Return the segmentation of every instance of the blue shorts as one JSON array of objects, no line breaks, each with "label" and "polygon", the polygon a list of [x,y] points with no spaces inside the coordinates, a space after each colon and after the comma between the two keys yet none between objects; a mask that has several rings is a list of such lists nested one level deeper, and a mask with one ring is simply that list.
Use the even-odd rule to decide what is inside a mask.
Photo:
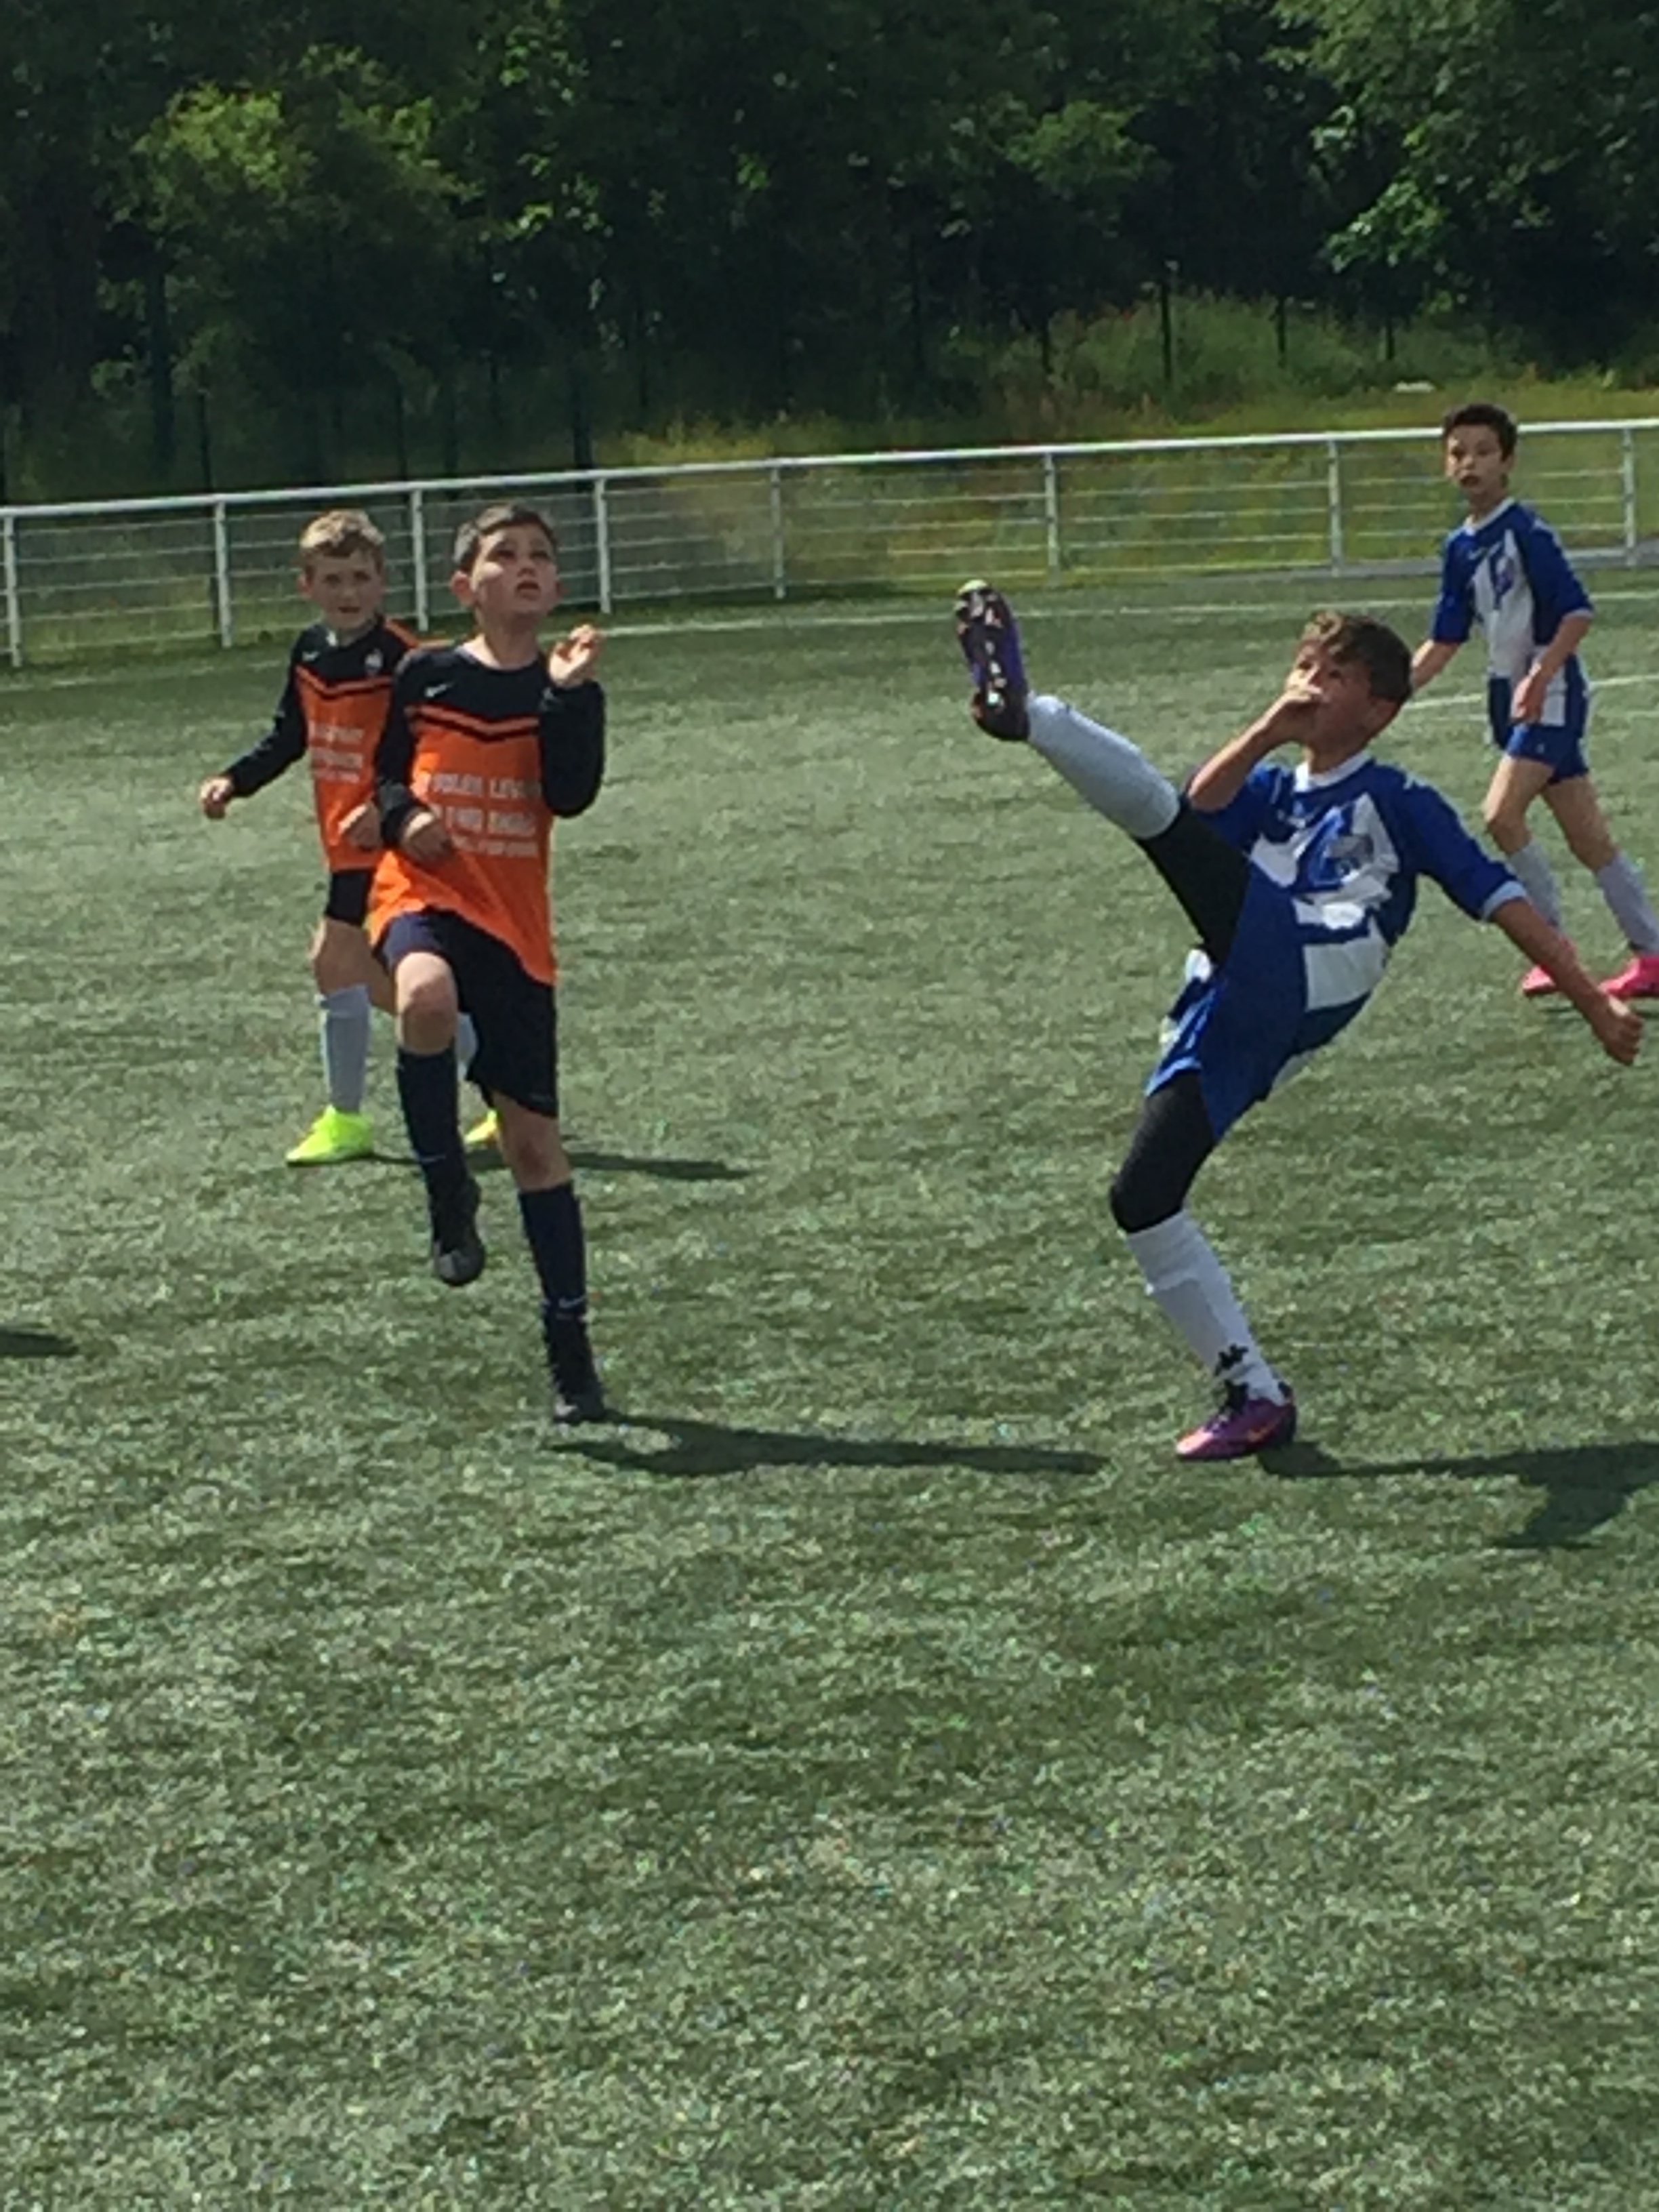
[{"label": "blue shorts", "polygon": [[445,961],[453,975],[461,1008],[471,1016],[477,1036],[477,1048],[467,1074],[489,1099],[502,1096],[555,1121],[558,1115],[556,1011],[553,988],[530,976],[507,945],[462,917],[442,909],[428,908],[393,917],[374,949],[390,971],[413,951],[428,952]]},{"label": "blue shorts", "polygon": [[1212,1132],[1217,1139],[1292,1069],[1340,1032],[1364,1003],[1364,996],[1340,1004],[1310,1008],[1306,941],[1297,922],[1294,899],[1253,867],[1231,948],[1219,966],[1194,974],[1171,1009],[1170,1040],[1146,1087],[1151,1095],[1186,1071],[1196,1073]]},{"label": "blue shorts", "polygon": [[1563,684],[1562,720],[1549,722],[1515,723],[1509,718],[1512,687],[1504,678],[1488,678],[1488,714],[1492,740],[1508,757],[1544,763],[1551,768],[1550,783],[1561,782],[1586,775],[1589,772],[1583,742],[1587,727],[1589,703],[1587,689],[1580,675],[1576,682]]}]

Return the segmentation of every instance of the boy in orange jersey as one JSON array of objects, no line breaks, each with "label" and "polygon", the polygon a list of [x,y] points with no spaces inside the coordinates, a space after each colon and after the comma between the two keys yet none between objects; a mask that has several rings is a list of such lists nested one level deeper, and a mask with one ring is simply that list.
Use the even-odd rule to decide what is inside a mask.
[{"label": "boy in orange jersey", "polygon": [[585,624],[546,652],[539,635],[560,594],[556,543],[549,523],[532,507],[504,501],[487,507],[457,534],[452,586],[477,625],[465,644],[417,652],[400,668],[377,757],[377,795],[385,850],[374,872],[369,936],[393,979],[398,1036],[398,1085],[411,1145],[426,1186],[434,1273],[452,1288],[476,1280],[487,1256],[477,1225],[479,1191],[467,1167],[457,1111],[454,1047],[459,1017],[471,1015],[477,1042],[468,1072],[496,1111],[499,1146],[516,1182],[521,1221],[537,1270],[556,1420],[565,1425],[608,1418],[587,1336],[583,1224],[558,1124],[556,981],[548,869],[553,819],[585,811],[597,795],[604,773],[605,699],[592,676],[601,637]]},{"label": "boy in orange jersey", "polygon": [[371,1121],[363,1110],[372,1004],[392,1006],[390,982],[370,951],[363,926],[380,831],[374,797],[374,756],[389,705],[394,673],[417,639],[383,614],[386,585],[383,534],[360,510],[331,510],[317,516],[301,534],[299,586],[320,616],[296,639],[272,726],[259,741],[200,787],[199,804],[209,819],[222,820],[233,800],[251,797],[304,757],[311,768],[319,827],[330,873],[326,902],[310,951],[319,1000],[327,1105],[286,1158],[294,1165],[325,1164],[364,1157],[374,1151]]}]

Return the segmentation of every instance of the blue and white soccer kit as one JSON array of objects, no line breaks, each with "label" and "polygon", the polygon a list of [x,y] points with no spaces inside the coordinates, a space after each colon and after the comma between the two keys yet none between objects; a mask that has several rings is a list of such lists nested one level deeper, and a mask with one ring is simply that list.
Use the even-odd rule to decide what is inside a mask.
[{"label": "blue and white soccer kit", "polygon": [[1543,713],[1535,724],[1514,724],[1510,706],[1516,689],[1566,616],[1594,612],[1591,600],[1569,563],[1553,530],[1524,504],[1510,498],[1478,525],[1471,520],[1449,535],[1443,548],[1441,586],[1430,629],[1434,642],[1462,645],[1479,624],[1488,651],[1488,713],[1494,743],[1514,756],[1548,763],[1558,781],[1587,773],[1583,744],[1589,714],[1589,687],[1577,655],[1569,658],[1547,686]]},{"label": "blue and white soccer kit", "polygon": [[1257,766],[1228,807],[1201,817],[1251,861],[1249,881],[1229,953],[1213,970],[1201,959],[1171,1012],[1171,1037],[1146,1087],[1152,1092],[1186,1071],[1196,1073],[1215,1138],[1355,1018],[1370,996],[1413,915],[1419,877],[1428,876],[1471,918],[1485,920],[1502,903],[1526,896],[1515,878],[1468,833],[1448,801],[1431,787],[1364,752],[1326,775],[1273,763]]}]

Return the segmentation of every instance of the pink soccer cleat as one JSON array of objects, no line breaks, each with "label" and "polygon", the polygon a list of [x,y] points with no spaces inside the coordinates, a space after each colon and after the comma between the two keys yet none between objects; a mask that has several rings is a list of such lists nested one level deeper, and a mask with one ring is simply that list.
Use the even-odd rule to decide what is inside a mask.
[{"label": "pink soccer cleat", "polygon": [[1218,1461],[1237,1459],[1292,1442],[1296,1432],[1297,1412],[1293,1396],[1287,1391],[1283,1401],[1249,1395],[1242,1384],[1227,1385],[1221,1407],[1207,1422],[1178,1439],[1176,1455],[1183,1461]]},{"label": "pink soccer cleat", "polygon": [[1659,954],[1633,951],[1628,964],[1620,971],[1603,982],[1601,988],[1610,994],[1626,1000],[1638,998],[1659,998]]},{"label": "pink soccer cleat", "polygon": [[1530,999],[1559,994],[1559,987],[1546,969],[1540,965],[1534,965],[1528,970],[1522,979],[1518,988],[1521,994]]}]

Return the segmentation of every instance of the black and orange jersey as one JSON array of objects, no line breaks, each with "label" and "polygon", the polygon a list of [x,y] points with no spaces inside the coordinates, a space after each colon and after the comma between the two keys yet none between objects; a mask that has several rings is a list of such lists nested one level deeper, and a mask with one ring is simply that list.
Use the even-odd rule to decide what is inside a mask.
[{"label": "black and orange jersey", "polygon": [[[456,914],[509,946],[530,976],[551,984],[556,977],[548,876],[553,818],[582,813],[598,794],[605,769],[605,699],[596,682],[561,689],[550,683],[544,659],[510,671],[487,665],[463,647],[442,647],[412,654],[399,669],[377,757],[377,792],[385,842],[371,892],[369,933],[376,940],[396,915],[433,908]],[[410,813],[423,807],[441,817],[453,847],[440,861],[424,866],[398,848]]]},{"label": "black and orange jersey", "polygon": [[314,623],[301,634],[291,651],[287,678],[270,732],[225,770],[239,799],[252,795],[303,757],[309,759],[319,833],[331,871],[372,866],[373,856],[340,837],[340,823],[374,794],[374,750],[385,723],[395,672],[419,640],[404,626],[383,617],[350,641],[337,643],[325,624]]}]

